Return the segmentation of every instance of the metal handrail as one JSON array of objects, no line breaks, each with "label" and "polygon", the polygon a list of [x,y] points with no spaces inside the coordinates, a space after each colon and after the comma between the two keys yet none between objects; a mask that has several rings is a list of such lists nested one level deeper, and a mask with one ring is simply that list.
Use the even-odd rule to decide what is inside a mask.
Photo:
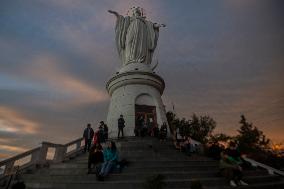
[{"label": "metal handrail", "polygon": [[276,174],[282,176],[284,176],[284,172],[269,166],[262,163],[256,161],[252,159],[248,158],[244,156],[242,158],[246,161],[252,164],[252,166],[257,167],[259,167],[267,170],[270,175],[272,175]]}]

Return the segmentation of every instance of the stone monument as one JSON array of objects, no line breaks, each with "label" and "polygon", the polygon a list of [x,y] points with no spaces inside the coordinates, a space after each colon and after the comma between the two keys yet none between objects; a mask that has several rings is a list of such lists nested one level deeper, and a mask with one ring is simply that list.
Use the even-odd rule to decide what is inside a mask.
[{"label": "stone monument", "polygon": [[165,108],[161,98],[165,87],[164,80],[159,75],[155,74],[154,70],[157,65],[152,66],[152,59],[157,43],[159,35],[159,29],[166,26],[162,24],[153,23],[144,17],[143,9],[139,7],[132,7],[130,16],[123,16],[114,11],[110,10],[108,12],[116,16],[115,37],[117,49],[122,65],[121,69],[107,82],[106,87],[108,92],[111,97],[107,119],[107,124],[109,127],[110,136],[114,137],[117,136],[117,121],[120,115],[124,116],[125,121],[124,136],[133,136],[137,119],[142,117],[145,123],[151,127],[160,126],[164,123],[167,123]]}]

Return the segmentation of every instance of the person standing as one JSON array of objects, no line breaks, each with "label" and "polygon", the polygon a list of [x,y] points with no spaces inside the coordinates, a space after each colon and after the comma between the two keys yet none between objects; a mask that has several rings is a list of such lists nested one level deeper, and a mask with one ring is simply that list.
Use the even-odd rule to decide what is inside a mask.
[{"label": "person standing", "polygon": [[84,151],[85,153],[88,149],[88,153],[89,152],[91,145],[94,134],[94,132],[92,128],[91,129],[91,125],[89,122],[87,125],[87,129],[86,127],[83,134],[84,141],[85,139],[85,144]]},{"label": "person standing", "polygon": [[137,120],[136,121],[136,125],[134,133],[135,133],[135,136],[141,136],[142,132],[143,124],[144,124],[144,120],[143,116],[138,116]]},{"label": "person standing", "polygon": [[125,126],[125,121],[122,114],[121,116],[120,114],[120,118],[118,120],[118,139],[120,136],[120,132],[122,135],[122,139],[124,136],[123,129]]},{"label": "person standing", "polygon": [[165,141],[167,136],[167,127],[166,123],[163,123],[163,124],[160,129],[160,141]]},{"label": "person standing", "polygon": [[99,127],[98,135],[99,137],[99,141],[100,143],[104,143],[105,142],[104,133],[104,123],[105,122],[101,121]]},{"label": "person standing", "polygon": [[107,140],[108,138],[108,127],[104,122],[104,139]]}]

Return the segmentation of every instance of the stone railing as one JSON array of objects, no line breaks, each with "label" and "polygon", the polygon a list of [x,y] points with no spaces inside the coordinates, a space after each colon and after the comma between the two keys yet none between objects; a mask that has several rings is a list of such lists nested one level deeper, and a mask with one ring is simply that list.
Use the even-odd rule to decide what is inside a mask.
[{"label": "stone railing", "polygon": [[83,138],[80,138],[73,141],[63,145],[61,144],[56,144],[48,142],[43,142],[41,147],[36,148],[23,153],[2,161],[0,163],[0,179],[8,175],[14,174],[16,169],[18,170],[22,170],[31,167],[39,167],[43,166],[47,164],[58,163],[77,155],[82,152],[84,144],[83,142]]},{"label": "stone railing", "polygon": [[267,170],[270,175],[275,175],[275,174],[277,175],[284,176],[284,172],[276,169],[267,165],[263,164],[252,159],[248,158],[244,156],[242,158],[246,161],[250,163],[251,163],[251,165],[255,167],[259,167],[263,169]]}]

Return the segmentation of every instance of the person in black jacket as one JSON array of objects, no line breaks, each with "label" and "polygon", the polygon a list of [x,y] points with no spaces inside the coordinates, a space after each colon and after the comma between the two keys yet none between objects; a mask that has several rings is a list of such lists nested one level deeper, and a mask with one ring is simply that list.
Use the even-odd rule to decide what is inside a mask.
[{"label": "person in black jacket", "polygon": [[118,139],[120,136],[120,132],[122,135],[122,139],[124,136],[123,129],[125,126],[125,121],[122,114],[121,116],[120,114],[120,118],[118,120]]},{"label": "person in black jacket", "polygon": [[105,142],[104,131],[104,123],[105,122],[101,121],[98,129],[99,129],[98,133],[99,139],[99,143],[104,143]]},{"label": "person in black jacket", "polygon": [[83,134],[84,141],[85,139],[85,144],[84,151],[85,153],[88,149],[88,153],[89,152],[91,145],[94,134],[94,132],[92,128],[91,129],[91,125],[89,122],[87,125],[87,129],[86,127]]},{"label": "person in black jacket", "polygon": [[108,138],[108,126],[103,122],[104,135],[104,139],[107,140]]}]

